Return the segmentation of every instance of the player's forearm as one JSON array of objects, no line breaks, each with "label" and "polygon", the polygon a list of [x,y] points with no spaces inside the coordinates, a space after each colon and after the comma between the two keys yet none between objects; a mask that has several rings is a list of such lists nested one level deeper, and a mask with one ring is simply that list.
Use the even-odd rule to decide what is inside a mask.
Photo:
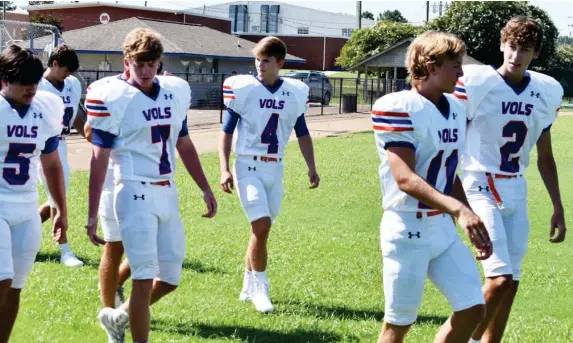
[{"label": "player's forearm", "polygon": [[315,171],[316,170],[315,159],[314,155],[313,142],[311,137],[310,134],[298,138],[298,141],[301,152],[305,160],[309,170],[311,171]]},{"label": "player's forearm", "polygon": [[62,216],[67,216],[67,210],[65,184],[65,180],[62,166],[57,151],[50,153],[51,157],[45,156],[42,159],[42,166],[49,191],[53,198],[57,210]]},{"label": "player's forearm", "polygon": [[90,165],[89,192],[88,215],[89,218],[95,218],[97,215],[100,199],[104,184],[109,161],[109,152],[104,152],[102,148],[94,147],[94,148]]},{"label": "player's forearm", "polygon": [[177,149],[181,159],[186,169],[191,176],[194,180],[198,187],[204,192],[210,191],[211,190],[206,177],[203,169],[197,152],[194,145],[189,137],[183,137],[185,138],[180,138],[177,144]]},{"label": "player's forearm", "polygon": [[84,126],[85,122],[78,116],[77,116],[74,121],[73,125],[74,127],[78,132],[81,136],[85,137]]},{"label": "player's forearm", "polygon": [[229,162],[233,136],[232,134],[222,133],[220,138],[219,145],[219,150],[220,168],[221,172],[225,172],[230,170],[229,167]]},{"label": "player's forearm", "polygon": [[397,182],[400,189],[404,192],[432,208],[452,215],[458,217],[463,207],[466,207],[463,203],[451,196],[448,196],[438,191],[418,175],[412,172],[410,174],[398,179]]},{"label": "player's forearm", "polygon": [[558,177],[558,173],[555,161],[552,155],[549,157],[539,157],[538,162],[538,168],[542,179],[550,197],[555,210],[558,209],[562,210],[563,208],[560,192]]},{"label": "player's forearm", "polygon": [[460,179],[456,174],[455,179],[453,185],[451,196],[456,199],[469,208],[471,208],[471,207],[467,198],[467,196],[463,188],[461,180]]}]

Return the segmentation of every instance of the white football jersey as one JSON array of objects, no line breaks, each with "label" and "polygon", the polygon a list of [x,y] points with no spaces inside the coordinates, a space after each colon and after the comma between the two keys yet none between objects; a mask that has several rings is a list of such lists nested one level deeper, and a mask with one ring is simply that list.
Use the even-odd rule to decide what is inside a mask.
[{"label": "white football jersey", "polygon": [[431,102],[424,97],[415,92],[407,90],[386,95],[375,102],[372,113],[372,120],[376,143],[381,161],[379,168],[379,173],[382,189],[384,210],[413,212],[418,211],[426,212],[433,210],[413,197],[400,190],[390,168],[386,149],[393,147],[409,147],[415,151],[415,172],[438,190],[446,194],[450,194],[455,180],[458,163],[464,147],[467,116],[464,106],[458,103],[453,95],[443,95],[440,105],[443,113]]},{"label": "white football jersey", "polygon": [[530,161],[530,153],[544,130],[548,130],[556,118],[563,94],[563,87],[553,78],[537,72],[528,71],[529,76],[519,88],[511,85],[491,66],[464,65],[464,75],[459,81],[454,94],[467,105],[468,113],[467,144],[462,161],[462,169],[469,171],[487,172],[506,175],[523,174]]},{"label": "white football jersey", "polygon": [[168,180],[172,180],[175,170],[175,147],[187,115],[191,97],[190,87],[187,82],[177,77],[169,76],[157,76],[155,82],[160,86],[156,98],[152,98],[118,77],[111,79],[105,87],[90,87],[85,104],[88,111],[88,122],[92,129],[102,131],[108,136],[115,136],[112,148],[111,157],[114,167],[114,175],[116,182],[123,180],[145,181],[150,182]]},{"label": "white football jersey", "polygon": [[40,161],[40,155],[45,148],[47,139],[57,140],[61,132],[61,114],[65,110],[61,98],[44,91],[38,91],[23,118],[5,98],[0,95],[0,112],[3,118],[0,122],[0,170],[2,174],[0,181],[0,201],[24,203],[38,201],[37,182],[38,177],[37,170]]},{"label": "white football jersey", "polygon": [[38,85],[38,89],[49,92],[60,97],[65,107],[64,112],[60,115],[62,130],[61,135],[69,135],[78,111],[79,103],[81,99],[81,92],[82,94],[81,84],[77,78],[71,75],[65,79],[61,89],[59,89],[53,84],[45,78],[41,79]]},{"label": "white football jersey", "polygon": [[225,80],[223,88],[223,96],[226,107],[239,115],[240,119],[238,123],[235,147],[235,154],[240,155],[282,157],[287,144],[298,117],[305,113],[309,105],[308,99],[309,87],[301,81],[289,78],[280,79],[280,84],[273,89],[266,88],[256,77],[249,75],[236,75]]}]

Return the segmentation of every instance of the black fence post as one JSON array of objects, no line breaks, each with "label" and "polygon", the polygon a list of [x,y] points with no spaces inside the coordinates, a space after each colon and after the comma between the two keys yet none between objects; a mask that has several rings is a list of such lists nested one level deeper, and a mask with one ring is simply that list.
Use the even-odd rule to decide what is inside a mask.
[{"label": "black fence post", "polygon": [[223,91],[225,76],[225,74],[221,74],[220,91],[220,124],[224,123],[223,122],[223,116],[224,104],[224,100],[223,95],[224,95]]},{"label": "black fence post", "polygon": [[373,107],[374,90],[373,87],[374,79],[371,79],[370,96],[370,111],[372,111]]},{"label": "black fence post", "polygon": [[342,91],[343,87],[342,86],[344,78],[340,78],[339,96],[339,114],[343,113],[342,112],[341,110],[342,104]]},{"label": "black fence post", "polygon": [[323,114],[324,107],[324,78],[321,78],[322,82],[321,83],[321,117],[324,113]]},{"label": "black fence post", "polygon": [[99,77],[99,70],[97,70],[96,73],[96,80],[97,80],[101,79]]}]

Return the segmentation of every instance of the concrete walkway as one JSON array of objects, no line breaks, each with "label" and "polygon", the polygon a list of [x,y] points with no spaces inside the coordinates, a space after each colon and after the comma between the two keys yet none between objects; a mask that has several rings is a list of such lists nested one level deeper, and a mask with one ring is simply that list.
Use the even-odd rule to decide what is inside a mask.
[{"label": "concrete walkway", "polygon": [[[341,135],[354,132],[370,131],[372,127],[369,113],[356,113],[354,114],[314,116],[307,118],[307,123],[310,131],[313,138]],[[213,152],[217,151],[221,128],[220,124],[212,124],[210,125],[202,125],[190,128],[190,135],[199,153]],[[88,170],[91,157],[91,144],[85,141],[81,136],[68,138],[68,160],[71,170]],[[291,141],[296,139],[293,133],[291,137]]]}]

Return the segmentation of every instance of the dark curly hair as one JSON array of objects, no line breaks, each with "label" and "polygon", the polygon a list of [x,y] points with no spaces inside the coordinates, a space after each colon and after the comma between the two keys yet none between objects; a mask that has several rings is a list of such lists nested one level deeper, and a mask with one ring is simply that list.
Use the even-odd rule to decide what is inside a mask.
[{"label": "dark curly hair", "polygon": [[48,66],[51,67],[54,61],[57,61],[60,67],[67,67],[70,73],[73,73],[77,71],[79,67],[79,60],[75,50],[64,44],[58,46],[52,51],[48,60]]},{"label": "dark curly hair", "polygon": [[44,70],[41,60],[31,51],[16,45],[9,45],[0,55],[0,80],[10,83],[18,83],[24,85],[38,84],[42,77]]},{"label": "dark curly hair", "polygon": [[520,45],[532,45],[536,51],[540,51],[543,44],[543,28],[538,22],[531,18],[523,17],[515,17],[508,21],[507,23],[501,31],[501,43],[511,42]]}]

